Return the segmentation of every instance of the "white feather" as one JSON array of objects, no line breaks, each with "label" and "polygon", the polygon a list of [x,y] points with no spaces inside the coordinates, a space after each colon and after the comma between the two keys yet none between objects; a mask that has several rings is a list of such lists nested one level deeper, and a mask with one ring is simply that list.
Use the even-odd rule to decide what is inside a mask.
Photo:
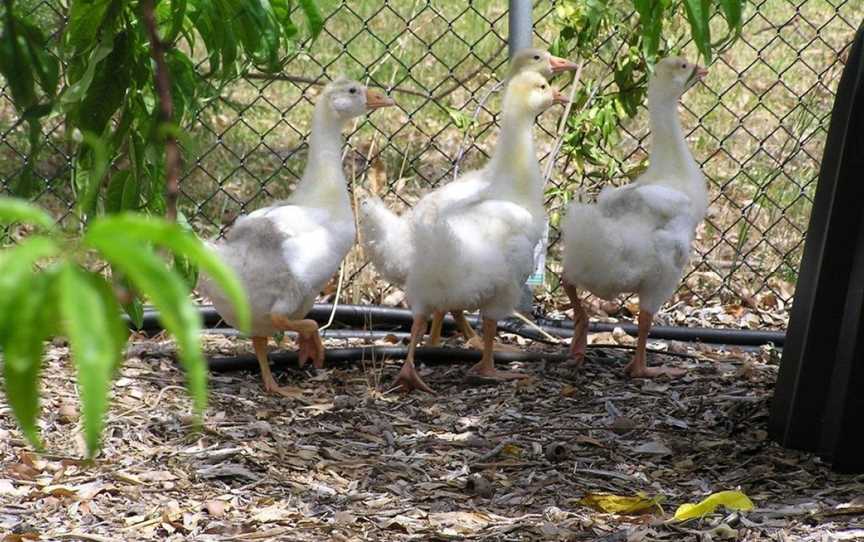
[{"label": "white feather", "polygon": [[663,88],[656,84],[652,90],[662,103],[651,107],[653,145],[649,169],[633,183],[624,187],[603,189],[596,204],[575,202],[570,206],[563,226],[564,248],[564,277],[567,281],[600,297],[610,299],[622,293],[638,293],[641,308],[653,313],[674,293],[688,261],[695,229],[704,217],[707,204],[707,193],[704,179],[685,142],[678,123],[676,110],[677,94],[670,103],[663,99]]},{"label": "white feather", "polygon": [[[271,325],[271,315],[279,315],[292,319],[301,319],[308,313],[320,291],[337,270],[355,240],[356,232],[341,161],[341,130],[344,120],[331,115],[324,100],[316,107],[313,122],[309,161],[299,186],[288,201],[258,210],[239,218],[223,240],[209,244],[238,275],[248,294],[252,316],[252,335],[267,336],[278,331]],[[233,307],[224,294],[208,277],[202,275],[198,289],[210,299],[221,316],[230,324],[236,323]]]}]

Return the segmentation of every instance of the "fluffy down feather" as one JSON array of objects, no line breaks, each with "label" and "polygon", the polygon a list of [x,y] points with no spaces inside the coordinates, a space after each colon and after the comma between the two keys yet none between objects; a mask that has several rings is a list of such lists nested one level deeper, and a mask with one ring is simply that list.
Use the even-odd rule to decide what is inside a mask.
[{"label": "fluffy down feather", "polygon": [[485,180],[482,171],[469,173],[459,181],[451,183],[424,198],[415,209],[412,232],[416,246],[424,248],[415,252],[411,273],[408,278],[407,289],[415,313],[425,313],[431,310],[480,309],[485,318],[503,319],[509,316],[521,295],[521,286],[533,270],[533,251],[542,234],[542,210],[507,199],[492,199],[494,184]]},{"label": "fluffy down feather", "polygon": [[[267,336],[276,332],[270,321],[270,314],[280,314],[292,319],[301,319],[310,311],[316,297],[350,249],[354,239],[354,222],[327,209],[290,205],[278,205],[257,210],[239,219],[229,232],[224,241],[209,244],[238,275],[248,292],[253,317],[252,334],[256,336]],[[214,304],[217,310],[230,325],[234,323],[233,308],[224,295],[205,275],[198,287]],[[275,260],[274,255],[282,256]]]},{"label": "fluffy down feather", "polygon": [[414,249],[411,236],[410,211],[406,211],[403,215],[397,215],[386,207],[381,199],[374,195],[366,198],[360,203],[359,213],[360,236],[365,255],[373,264],[383,279],[402,288],[406,282]]},{"label": "fluffy down feather", "polygon": [[698,221],[691,213],[690,197],[681,192],[664,186],[632,184],[621,188],[607,188],[601,194],[596,204],[575,203],[571,205],[564,223],[565,260],[564,265],[564,278],[573,284],[608,299],[625,292],[639,293],[641,307],[653,313],[657,311],[664,301],[674,292],[688,259],[694,229]]}]

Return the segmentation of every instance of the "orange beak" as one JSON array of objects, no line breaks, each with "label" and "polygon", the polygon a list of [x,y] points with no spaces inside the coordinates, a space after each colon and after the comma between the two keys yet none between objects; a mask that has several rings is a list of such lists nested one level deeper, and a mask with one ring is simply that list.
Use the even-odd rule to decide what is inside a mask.
[{"label": "orange beak", "polygon": [[550,56],[549,61],[552,73],[558,73],[566,71],[577,70],[577,64],[566,59],[560,57],[554,56]]},{"label": "orange beak", "polygon": [[367,109],[372,110],[395,105],[395,101],[391,98],[380,91],[371,89],[366,89],[366,103]]},{"label": "orange beak", "polygon": [[553,103],[565,105],[569,103],[568,97],[564,95],[558,90],[553,90]]}]

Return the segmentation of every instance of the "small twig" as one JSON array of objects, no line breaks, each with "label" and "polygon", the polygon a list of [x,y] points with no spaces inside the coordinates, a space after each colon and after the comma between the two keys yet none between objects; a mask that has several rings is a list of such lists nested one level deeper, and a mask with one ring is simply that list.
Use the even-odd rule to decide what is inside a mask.
[{"label": "small twig", "polygon": [[[141,14],[150,44],[150,53],[156,65],[154,76],[160,111],[159,118],[163,127],[171,124],[173,116],[173,105],[171,91],[170,73],[165,60],[165,44],[159,39],[155,20],[153,0],[140,0]],[[177,214],[177,202],[179,195],[179,181],[181,168],[179,147],[174,134],[169,131],[164,134],[165,140],[166,200],[166,218],[172,221],[176,220]]]},{"label": "small twig", "polygon": [[[656,354],[661,354],[676,357],[705,361],[710,361],[701,356],[682,352],[676,352],[654,348],[647,348],[645,352]],[[587,345],[588,348],[604,348],[613,349],[636,350],[638,346],[632,345],[610,344],[596,343]]]},{"label": "small twig", "polygon": [[337,288],[333,302],[333,309],[332,309],[327,323],[319,328],[319,333],[329,328],[332,324],[335,318],[335,314],[338,306],[343,284],[345,261],[344,258],[340,266],[337,284]]},{"label": "small twig", "polygon": [[467,129],[464,133],[454,161],[454,168],[453,179],[455,180],[458,176],[460,163],[466,150],[466,144],[469,138],[471,128],[479,115],[481,110],[491,95],[502,87],[504,83],[503,81],[499,81],[481,98],[472,116]]},{"label": "small twig", "polygon": [[489,451],[479,457],[475,463],[480,463],[487,462],[488,460],[498,456],[502,451],[506,447],[515,443],[513,440],[508,439],[501,442]]},{"label": "small twig", "polygon": [[555,344],[561,344],[562,342],[560,339],[552,335],[547,332],[534,322],[520,312],[518,311],[514,311],[515,316],[520,319],[524,322],[530,327],[534,329],[547,339],[550,343]]},{"label": "small twig", "polygon": [[[551,152],[548,157],[545,171],[543,177],[543,186],[545,186],[551,177],[552,172],[556,158],[563,144],[563,138],[566,132],[567,123],[571,112],[577,86],[580,81],[584,63],[583,59],[578,66],[572,81],[570,95],[564,113],[561,118],[556,136],[557,136]],[[593,97],[593,92],[583,106],[583,110],[590,102]]]}]

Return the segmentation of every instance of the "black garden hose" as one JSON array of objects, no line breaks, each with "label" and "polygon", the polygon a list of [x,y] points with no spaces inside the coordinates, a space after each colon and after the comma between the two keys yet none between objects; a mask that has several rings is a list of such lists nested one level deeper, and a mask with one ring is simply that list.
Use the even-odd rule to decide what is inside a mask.
[{"label": "black garden hose", "polygon": [[[698,327],[653,326],[649,337],[653,339],[730,345],[757,346],[772,344],[779,348],[783,346],[786,332],[778,331],[704,328]],[[367,305],[339,305],[336,309],[334,324],[338,327],[342,327],[405,332],[411,329],[412,317],[411,310],[398,308]],[[499,322],[499,329],[535,340],[546,340],[541,332],[516,318]],[[572,321],[566,320],[539,319],[536,323],[542,330],[552,336],[566,338],[572,336]],[[610,332],[617,327],[632,336],[637,336],[637,328],[634,324],[591,322],[588,329],[593,332]],[[152,333],[162,330],[157,311],[150,309],[144,311],[144,319],[141,331]],[[315,304],[307,317],[316,320],[319,324],[328,322],[333,308],[332,304]],[[205,327],[225,326],[218,314],[212,306],[200,306]],[[447,315],[444,321],[443,331],[450,334],[457,328],[451,316]],[[476,327],[479,323],[478,316],[466,315],[470,324]]]}]

